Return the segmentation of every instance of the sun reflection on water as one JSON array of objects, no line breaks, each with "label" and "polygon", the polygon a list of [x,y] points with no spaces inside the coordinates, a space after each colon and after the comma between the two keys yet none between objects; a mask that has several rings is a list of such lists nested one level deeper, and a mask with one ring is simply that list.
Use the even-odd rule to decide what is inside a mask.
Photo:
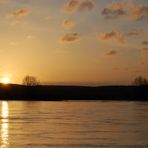
[{"label": "sun reflection on water", "polygon": [[1,143],[0,148],[7,148],[9,144],[8,139],[8,137],[9,133],[8,135],[9,122],[8,118],[9,114],[9,109],[8,102],[4,101],[2,102],[2,106],[1,121]]}]

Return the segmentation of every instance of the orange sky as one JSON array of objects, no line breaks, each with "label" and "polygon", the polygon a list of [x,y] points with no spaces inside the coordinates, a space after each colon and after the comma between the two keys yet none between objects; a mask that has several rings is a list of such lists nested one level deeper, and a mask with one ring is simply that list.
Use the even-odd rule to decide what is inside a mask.
[{"label": "orange sky", "polygon": [[53,83],[57,82],[70,83],[86,83],[91,82],[99,84],[128,84],[137,76],[141,75],[144,77],[148,78],[148,1],[146,0],[97,0],[18,0],[0,0],[0,63],[0,77],[8,76],[11,80],[11,83],[22,83],[22,80],[25,75],[31,75],[37,77],[41,83]]}]

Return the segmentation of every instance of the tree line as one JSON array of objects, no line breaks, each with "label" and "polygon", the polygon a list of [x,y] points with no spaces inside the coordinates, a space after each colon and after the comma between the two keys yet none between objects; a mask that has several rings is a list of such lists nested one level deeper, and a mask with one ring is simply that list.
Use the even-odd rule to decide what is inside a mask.
[{"label": "tree line", "polygon": [[[39,81],[36,77],[28,75],[24,77],[22,84],[26,86],[36,86],[40,85],[40,82]],[[148,85],[148,80],[145,78],[141,76],[136,77],[133,81],[132,84],[132,85],[137,86],[141,86]]]}]

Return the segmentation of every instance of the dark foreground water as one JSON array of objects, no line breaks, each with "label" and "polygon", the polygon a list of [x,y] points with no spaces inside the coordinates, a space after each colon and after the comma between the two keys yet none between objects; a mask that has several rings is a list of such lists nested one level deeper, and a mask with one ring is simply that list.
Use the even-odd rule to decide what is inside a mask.
[{"label": "dark foreground water", "polygon": [[11,101],[10,102],[4,101],[0,101],[0,116],[1,114],[0,123],[0,148],[82,148],[121,147],[142,147],[148,148],[148,102],[105,102],[101,101],[83,102],[77,101],[79,102],[70,101],[72,102],[31,102],[23,101],[19,102]]}]

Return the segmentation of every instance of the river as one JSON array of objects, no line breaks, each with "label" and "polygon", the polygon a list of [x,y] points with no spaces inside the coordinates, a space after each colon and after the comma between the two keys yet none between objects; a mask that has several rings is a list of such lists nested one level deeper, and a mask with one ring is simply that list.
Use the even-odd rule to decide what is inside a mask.
[{"label": "river", "polygon": [[77,101],[49,102],[39,101],[35,102],[21,101],[0,101],[0,148],[85,148],[126,147],[148,147],[148,102],[139,102],[117,101]]}]

